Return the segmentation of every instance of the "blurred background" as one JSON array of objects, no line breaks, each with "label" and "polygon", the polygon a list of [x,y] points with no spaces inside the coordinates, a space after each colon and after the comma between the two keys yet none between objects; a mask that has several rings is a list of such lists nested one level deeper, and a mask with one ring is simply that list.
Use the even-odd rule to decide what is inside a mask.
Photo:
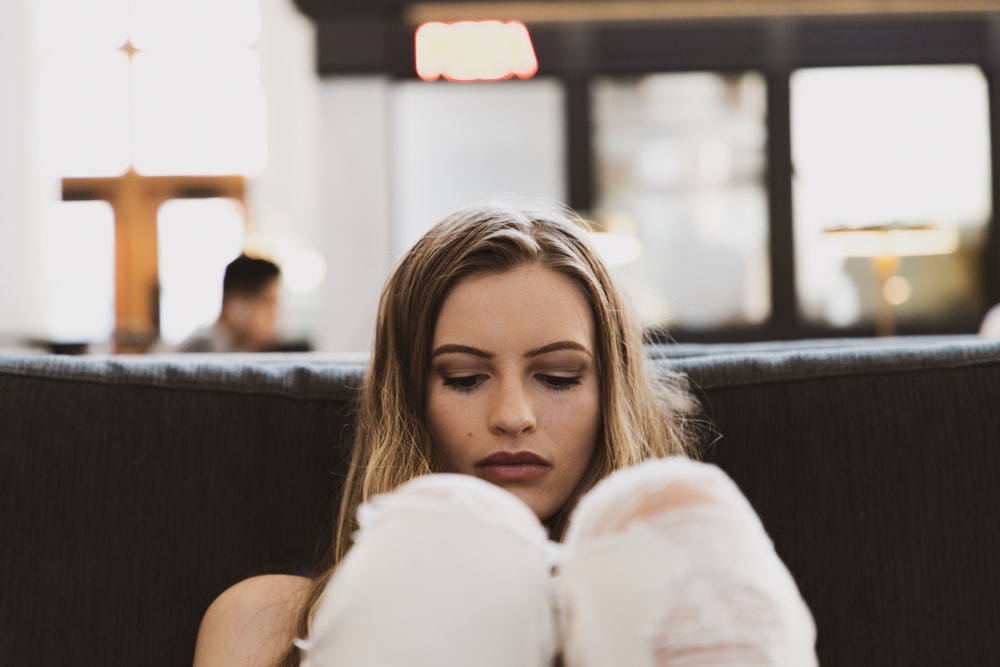
[{"label": "blurred background", "polygon": [[241,251],[272,258],[282,267],[281,350],[366,350],[379,291],[393,262],[428,227],[459,206],[487,198],[510,197],[567,203],[593,221],[599,243],[653,339],[706,341],[975,332],[987,309],[1000,299],[1000,245],[994,223],[1000,111],[1000,3],[993,0],[770,0],[565,0],[489,2],[374,0],[13,0],[0,7],[0,350],[141,353],[158,341],[175,344],[219,315],[223,267]]}]

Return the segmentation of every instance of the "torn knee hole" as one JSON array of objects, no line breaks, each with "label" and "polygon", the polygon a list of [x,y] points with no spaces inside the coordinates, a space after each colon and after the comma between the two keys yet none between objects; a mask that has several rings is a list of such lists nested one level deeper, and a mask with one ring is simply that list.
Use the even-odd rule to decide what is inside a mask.
[{"label": "torn knee hole", "polygon": [[623,497],[621,502],[598,512],[597,521],[587,521],[591,528],[583,532],[593,535],[608,535],[622,532],[634,524],[645,522],[666,516],[675,511],[699,507],[729,505],[730,501],[723,486],[713,479],[699,479],[695,480],[672,480],[634,494],[631,498]]},{"label": "torn knee hole", "polygon": [[623,529],[633,522],[661,516],[672,511],[695,506],[713,504],[720,502],[718,495],[712,493],[702,484],[693,484],[687,481],[679,481],[670,483],[646,495],[621,517],[617,529]]}]

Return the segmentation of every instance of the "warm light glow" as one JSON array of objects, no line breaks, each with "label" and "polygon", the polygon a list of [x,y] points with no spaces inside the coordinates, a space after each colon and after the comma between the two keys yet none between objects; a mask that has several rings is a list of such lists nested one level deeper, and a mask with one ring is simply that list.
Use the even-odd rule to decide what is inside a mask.
[{"label": "warm light glow", "polygon": [[894,306],[898,306],[908,301],[912,295],[912,285],[908,280],[898,275],[895,275],[888,278],[882,288],[882,293],[885,301]]},{"label": "warm light glow", "polygon": [[849,257],[895,257],[948,254],[957,251],[959,243],[957,234],[954,229],[928,226],[911,226],[888,225],[856,228],[836,228],[825,231],[827,238],[834,242],[840,254]]},{"label": "warm light glow", "polygon": [[415,33],[416,67],[418,76],[425,81],[433,81],[439,78],[455,81],[488,81],[508,79],[515,76],[522,79],[530,78],[537,72],[538,64],[527,28],[520,21],[462,21],[450,24],[434,22],[421,25]]}]

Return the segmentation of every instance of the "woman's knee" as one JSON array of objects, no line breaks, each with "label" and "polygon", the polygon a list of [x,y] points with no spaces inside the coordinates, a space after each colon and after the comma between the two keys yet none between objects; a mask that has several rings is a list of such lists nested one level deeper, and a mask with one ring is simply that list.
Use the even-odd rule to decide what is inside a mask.
[{"label": "woman's knee", "polygon": [[527,581],[543,578],[549,569],[547,534],[539,521],[524,503],[508,492],[480,480],[462,475],[436,474],[413,479],[389,494],[377,497],[358,508],[359,529],[347,559],[352,569],[379,582],[393,581],[412,590],[463,581],[465,586],[474,586],[485,595],[494,581],[510,578]]},{"label": "woman's knee", "polygon": [[[564,596],[572,621],[568,628],[570,664],[585,666],[602,664],[586,656],[617,654],[626,645],[632,665],[695,664],[812,665],[812,619],[756,514],[735,484],[718,467],[678,458],[652,461],[612,474],[583,498],[573,517],[567,541]],[[604,628],[607,639],[597,639],[596,628]]]},{"label": "woman's knee", "polygon": [[[310,656],[327,656],[314,664],[472,664],[472,654],[484,646],[498,656],[507,656],[495,628],[514,628],[534,638],[505,664],[519,664],[523,656],[547,655],[553,650],[550,583],[546,533],[534,515],[518,498],[481,480],[457,475],[432,475],[409,481],[394,492],[374,499],[359,511],[360,528],[355,543],[334,574],[318,606],[313,625]],[[425,645],[444,626],[459,640],[447,647],[431,646],[425,657],[412,648]],[[442,650],[452,657],[447,662],[438,661]]]},{"label": "woman's knee", "polygon": [[390,493],[378,496],[361,506],[358,511],[359,532],[355,535],[356,543],[364,540],[366,534],[400,525],[393,521],[398,514],[410,519],[419,516],[434,529],[450,530],[456,520],[481,524],[485,528],[506,531],[530,543],[541,545],[546,542],[547,536],[544,528],[527,505],[511,493],[479,479],[465,475],[451,474],[431,474],[410,480]]}]

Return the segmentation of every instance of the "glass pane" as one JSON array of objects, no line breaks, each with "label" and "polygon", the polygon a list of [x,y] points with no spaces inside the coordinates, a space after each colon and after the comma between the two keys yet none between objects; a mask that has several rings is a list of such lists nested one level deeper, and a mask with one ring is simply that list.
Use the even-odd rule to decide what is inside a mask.
[{"label": "glass pane", "polygon": [[394,227],[395,252],[402,253],[434,223],[455,210],[479,200],[509,196],[564,202],[564,99],[561,85],[555,80],[535,79],[528,81],[437,85],[420,81],[395,84],[390,105],[390,166],[395,195],[391,203]]},{"label": "glass pane", "polygon": [[[898,322],[974,320],[984,307],[978,282],[978,264],[991,211],[990,142],[987,83],[979,67],[958,65],[807,69],[795,72],[791,80],[796,256],[799,306],[806,320],[834,327],[867,324],[886,312]],[[865,234],[847,234],[843,231],[869,227]],[[928,238],[940,241],[928,247]],[[878,269],[886,272],[880,281]]]},{"label": "glass pane", "polygon": [[130,0],[34,0],[39,2],[41,47],[46,50],[112,50],[120,48],[126,43],[128,35],[127,24]]},{"label": "glass pane", "polygon": [[124,173],[129,167],[128,58],[124,52],[86,52],[71,54],[48,54],[42,61],[41,95],[42,99],[43,155],[48,168],[57,176],[115,176]]},{"label": "glass pane", "polygon": [[232,52],[216,51],[139,53],[134,57],[133,72],[134,151],[136,170],[147,175],[220,174],[245,174],[257,172],[264,166],[266,155],[265,102],[258,55],[248,50]]},{"label": "glass pane", "polygon": [[244,217],[242,209],[236,201],[222,198],[180,199],[170,200],[161,205],[158,214],[158,239],[160,294],[160,327],[162,340],[169,344],[178,344],[199,327],[212,324],[218,316],[221,308],[222,282],[226,265],[241,252],[244,234]]},{"label": "glass pane", "polygon": [[258,0],[132,0],[131,41],[139,49],[233,48],[246,47],[254,43],[259,36],[261,28],[260,7]]},{"label": "glass pane", "polygon": [[109,342],[114,328],[114,274],[115,260],[114,215],[110,205],[103,201],[76,201],[52,203],[47,210],[45,229],[47,304],[46,317],[49,336],[56,342]]},{"label": "glass pane", "polygon": [[592,85],[596,187],[594,219],[613,232],[636,236],[642,251],[637,261],[615,268],[645,325],[707,329],[760,323],[769,316],[768,213],[764,177],[766,158],[765,83],[758,73],[728,75],[706,72],[596,78]]}]

